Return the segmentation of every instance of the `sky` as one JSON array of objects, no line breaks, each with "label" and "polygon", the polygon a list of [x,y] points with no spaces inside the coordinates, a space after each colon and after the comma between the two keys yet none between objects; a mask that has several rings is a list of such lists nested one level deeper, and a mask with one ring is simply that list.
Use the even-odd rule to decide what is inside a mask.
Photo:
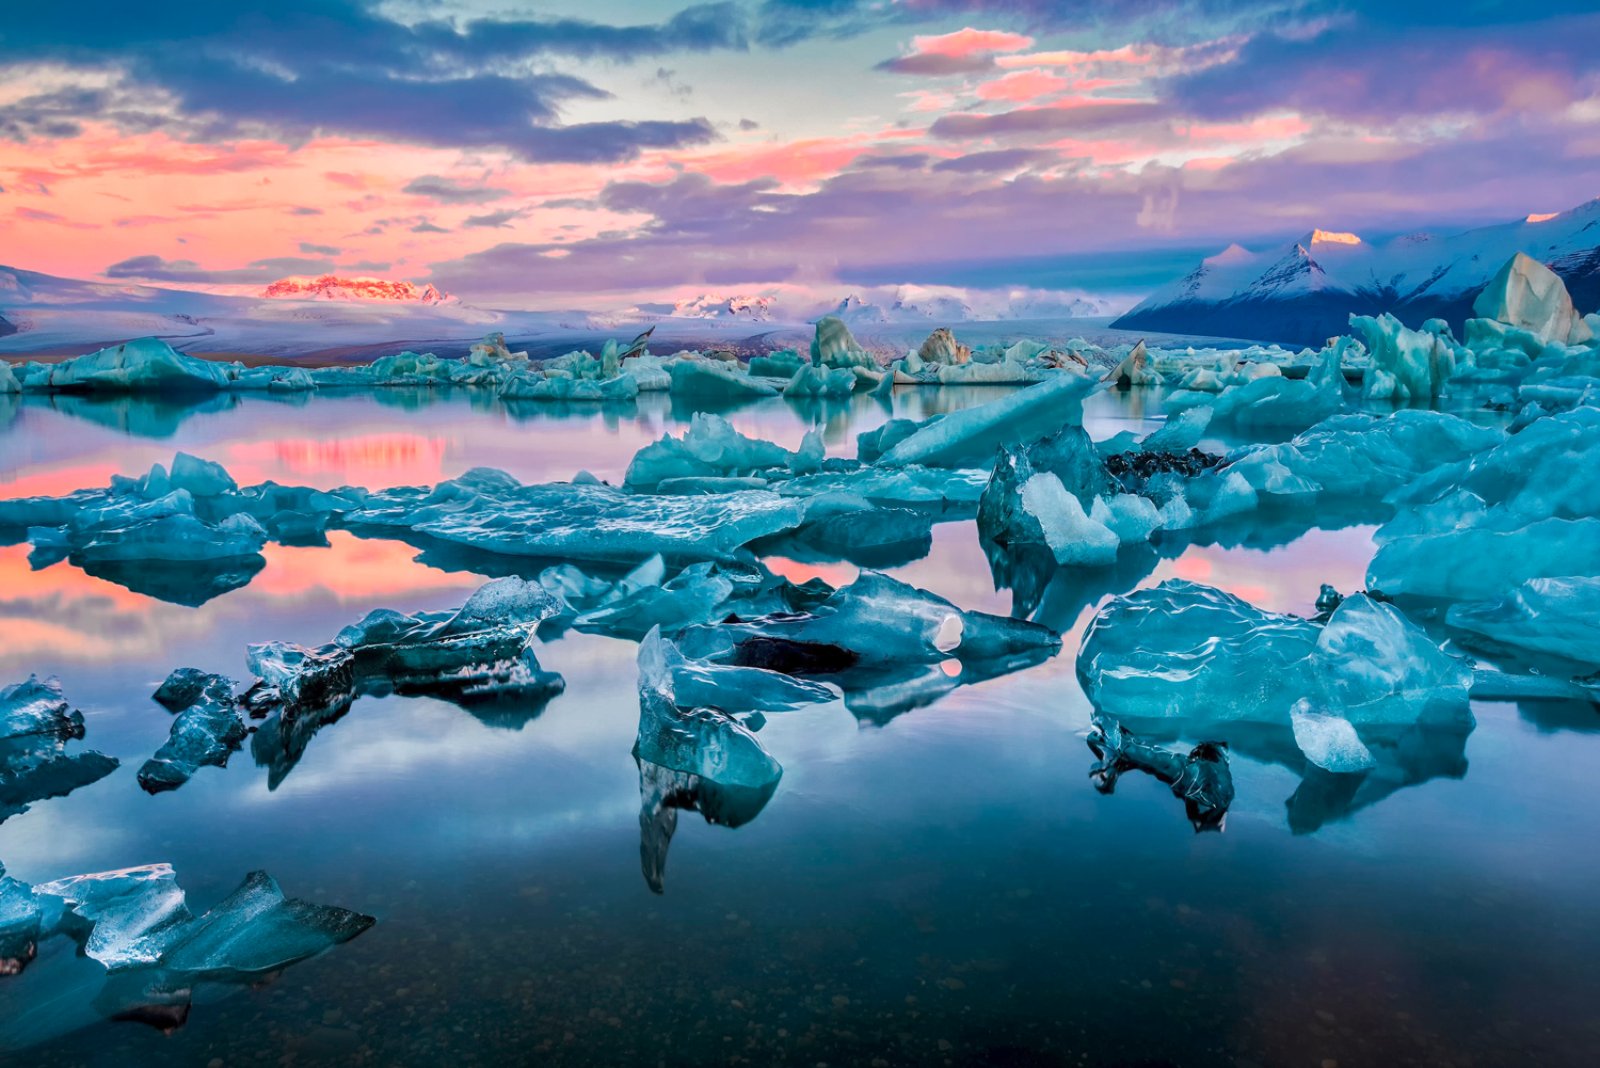
[{"label": "sky", "polygon": [[84,0],[26,5],[0,19],[0,263],[66,276],[158,284],[258,286],[289,274],[369,274],[431,283],[475,303],[506,307],[595,308],[703,294],[813,292],[898,284],[1130,292],[1160,283],[1233,240],[1261,248],[1316,227],[1370,234],[1469,226],[1573,207],[1600,194],[1600,16],[1591,0],[735,0],[688,5],[670,0],[228,0]]}]

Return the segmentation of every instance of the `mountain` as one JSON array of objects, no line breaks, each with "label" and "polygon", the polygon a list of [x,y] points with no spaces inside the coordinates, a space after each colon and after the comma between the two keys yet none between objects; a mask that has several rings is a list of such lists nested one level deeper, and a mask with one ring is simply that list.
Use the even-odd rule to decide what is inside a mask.
[{"label": "mountain", "polygon": [[728,297],[706,294],[689,300],[679,301],[673,305],[670,314],[675,317],[713,319],[732,319],[755,322],[768,322],[774,318],[776,298],[765,296],[734,296]]},{"label": "mountain", "polygon": [[430,283],[420,287],[411,282],[361,276],[347,278],[329,274],[317,277],[303,276],[289,276],[269,284],[262,292],[262,297],[299,300],[380,301],[408,303],[437,304],[452,302],[455,298],[442,292]]},{"label": "mountain", "polygon": [[1353,234],[1316,229],[1284,247],[1252,253],[1236,244],[1201,262],[1192,272],[1156,291],[1111,324],[1114,328],[1193,333],[1314,345],[1347,331],[1349,315],[1390,312],[1412,327],[1431,317],[1445,318],[1458,333],[1477,294],[1511,256],[1520,251],[1540,260],[1562,277],[1580,311],[1593,311],[1600,303],[1600,202],[1599,198],[1565,212],[1531,215],[1522,220],[1444,235],[1415,233],[1372,244]]},{"label": "mountain", "polygon": [[331,285],[289,295],[225,294],[133,284],[81,281],[0,265],[0,354],[76,354],[141,336],[161,336],[178,349],[190,352],[285,356],[329,355],[333,359],[375,348],[366,358],[407,347],[447,352],[462,350],[489,331],[501,331],[521,341],[581,335],[596,329],[591,317],[582,313],[499,311],[466,305],[429,287],[411,287],[414,297],[406,294],[407,283],[379,282],[392,288],[390,296],[358,296],[363,286]]}]

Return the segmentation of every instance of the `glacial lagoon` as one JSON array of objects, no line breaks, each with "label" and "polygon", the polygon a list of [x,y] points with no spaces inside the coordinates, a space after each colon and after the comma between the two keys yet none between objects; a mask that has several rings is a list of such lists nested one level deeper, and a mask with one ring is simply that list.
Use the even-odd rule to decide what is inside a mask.
[{"label": "glacial lagoon", "polygon": [[[252,759],[252,745],[172,791],[147,796],[134,777],[173,723],[150,695],[179,666],[246,679],[245,646],[273,639],[317,645],[373,610],[448,611],[515,564],[330,529],[326,546],[267,544],[264,565],[219,596],[166,599],[94,576],[66,561],[33,570],[27,543],[0,546],[0,682],[55,675],[86,723],[83,745],[121,760],[114,773],[0,823],[0,859],[10,877],[36,884],[71,874],[169,862],[196,914],[226,898],[249,872],[267,870],[289,896],[370,916],[371,928],[315,957],[246,981],[195,981],[183,1020],[151,1013],[149,991],[119,1000],[70,938],[44,939],[20,975],[0,981],[0,1045],[6,1060],[39,1065],[456,1063],[653,1064],[1171,1064],[1580,1063],[1597,1036],[1596,814],[1585,798],[1600,745],[1600,711],[1581,701],[1472,702],[1468,729],[1411,734],[1364,776],[1325,773],[1259,725],[1225,729],[1234,792],[1223,833],[1198,833],[1172,787],[1133,768],[1096,790],[1093,710],[1073,669],[1086,626],[1107,597],[1177,579],[1219,588],[1265,611],[1315,616],[1320,587],[1361,590],[1374,549],[1372,520],[1333,514],[1309,529],[1248,523],[1121,551],[1112,567],[1058,569],[1046,577],[1031,618],[1062,635],[1060,652],[1024,669],[940,691],[886,714],[862,715],[837,699],[769,713],[747,725],[782,770],[770,796],[724,811],[683,808],[664,847],[640,740],[637,642],[569,629],[539,636],[537,662],[566,686],[547,700],[483,709],[434,697],[368,694],[302,739],[288,768]],[[567,480],[580,470],[617,484],[641,447],[686,429],[697,405],[657,392],[620,406],[521,405],[463,390],[389,390],[282,397],[224,395],[196,405],[123,397],[12,397],[0,439],[0,497],[52,496],[142,473],[182,452],[221,463],[240,485],[268,480],[316,488],[432,485],[478,467],[501,468],[524,482]],[[951,519],[917,559],[874,561],[883,572],[971,611],[1010,614],[1013,594],[997,590],[971,519]],[[884,424],[886,405],[861,394],[835,401],[766,400],[719,410],[738,431],[794,449],[816,427],[831,454],[854,455],[855,436]],[[1083,423],[1095,441],[1162,427],[1159,389],[1091,395]],[[897,389],[892,414],[913,419],[996,400],[1005,388]],[[775,575],[843,587],[860,573],[852,562],[799,552],[762,558]]]}]

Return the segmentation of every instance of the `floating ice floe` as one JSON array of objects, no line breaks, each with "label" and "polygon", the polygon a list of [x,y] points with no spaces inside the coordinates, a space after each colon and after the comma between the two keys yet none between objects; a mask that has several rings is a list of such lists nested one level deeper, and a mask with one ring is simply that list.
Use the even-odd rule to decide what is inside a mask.
[{"label": "floating ice floe", "polygon": [[83,714],[66,703],[58,680],[32,678],[0,690],[0,822],[26,811],[34,802],[62,796],[102,778],[118,767],[118,760],[95,751],[67,752],[68,744],[85,736]]},{"label": "floating ice floe", "polygon": [[886,466],[917,465],[937,467],[981,466],[990,462],[998,446],[1028,443],[1070,424],[1082,424],[1082,401],[1098,384],[1085,376],[1065,374],[1046,382],[1021,389],[999,400],[917,422],[896,419],[858,438],[860,459]]},{"label": "floating ice floe", "polygon": [[[170,1031],[186,1022],[192,1000],[209,984],[256,984],[289,966],[357,937],[376,922],[371,916],[288,898],[266,872],[251,872],[232,894],[199,916],[192,912],[169,864],[152,865],[69,877],[32,886],[0,873],[0,976],[16,976],[0,980],[0,1050],[15,1052],[55,1036],[106,1019],[139,1020]],[[81,959],[94,963],[80,968],[58,954],[48,966],[22,974],[44,941],[60,935],[79,943]]]},{"label": "floating ice floe", "polygon": [[[783,768],[728,710],[690,703],[695,696],[727,696],[747,704],[750,698],[713,682],[708,688],[706,674],[690,668],[674,646],[653,630],[641,643],[638,656],[640,717],[634,753],[640,774],[641,867],[648,886],[656,893],[663,892],[667,853],[680,810],[698,811],[709,823],[737,827],[758,815],[776,790]],[[760,683],[762,690],[775,693],[781,684],[770,681]],[[751,669],[743,669],[743,681],[755,678]],[[800,690],[783,690],[792,701]],[[688,684],[680,696],[678,684]]]},{"label": "floating ice floe", "polygon": [[220,675],[200,673],[192,669],[179,669],[163,683],[155,698],[175,714],[168,741],[138,771],[138,783],[151,794],[173,790],[184,784],[203,766],[224,767],[232,753],[240,749],[248,733],[241,715],[232,680]]},{"label": "floating ice floe", "polygon": [[1522,583],[1496,599],[1453,604],[1445,616],[1448,625],[1477,644],[1486,644],[1490,650],[1507,649],[1535,660],[1566,660],[1592,671],[1600,670],[1600,576],[1590,575],[1536,578]]},{"label": "floating ice floe", "polygon": [[739,617],[684,628],[675,638],[685,656],[725,665],[762,668],[796,676],[822,677],[842,687],[847,708],[862,718],[878,722],[931,701],[953,688],[1037,664],[1060,649],[1058,633],[1034,622],[962,610],[943,598],[882,574],[863,570],[855,582],[818,597],[808,609],[746,618]]},{"label": "floating ice floe", "polygon": [[313,648],[282,641],[254,644],[247,651],[249,665],[259,678],[243,698],[253,715],[269,717],[251,740],[252,757],[269,771],[269,788],[275,788],[291,772],[316,730],[342,717],[357,696],[395,694],[433,696],[459,704],[492,725],[519,727],[540,714],[547,703],[566,688],[561,675],[543,670],[530,644],[538,625],[562,612],[562,604],[538,583],[507,576],[484,584],[458,610],[409,614],[380,608],[340,632],[332,643]]},{"label": "floating ice floe", "polygon": [[1345,598],[1324,625],[1296,616],[1266,612],[1220,590],[1179,579],[1114,599],[1092,620],[1078,658],[1079,676],[1092,703],[1119,718],[1201,717],[1210,722],[1245,721],[1283,723],[1302,698],[1359,726],[1424,722],[1470,728],[1472,721],[1466,698],[1472,679],[1471,665],[1440,650],[1436,643],[1394,607],[1359,593]]},{"label": "floating ice floe", "polygon": [[1390,595],[1455,600],[1485,600],[1500,596],[1528,580],[1600,573],[1600,485],[1592,476],[1593,457],[1600,454],[1600,409],[1583,407],[1536,420],[1523,429],[1467,456],[1439,466],[1389,495],[1388,502],[1399,511],[1374,536],[1380,548],[1368,568],[1367,585]]},{"label": "floating ice floe", "polygon": [[792,452],[772,442],[743,436],[719,415],[696,412],[682,438],[669,435],[639,451],[629,465],[623,484],[630,490],[649,492],[671,492],[673,483],[683,480],[757,475],[776,468],[784,475],[810,473],[820,469],[825,452],[819,432],[808,432],[798,450]]}]

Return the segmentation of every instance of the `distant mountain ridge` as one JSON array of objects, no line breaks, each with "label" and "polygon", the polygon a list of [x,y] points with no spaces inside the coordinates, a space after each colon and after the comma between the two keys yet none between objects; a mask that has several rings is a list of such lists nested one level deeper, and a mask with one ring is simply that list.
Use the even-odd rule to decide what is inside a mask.
[{"label": "distant mountain ridge", "polygon": [[319,276],[289,276],[270,283],[261,293],[264,298],[310,300],[383,301],[428,304],[448,303],[455,299],[430,283],[419,287],[415,283],[367,276],[346,277],[330,274]]},{"label": "distant mountain ridge", "polygon": [[1437,316],[1459,331],[1478,292],[1513,254],[1523,251],[1560,274],[1580,311],[1593,311],[1600,303],[1600,202],[1598,198],[1565,212],[1532,215],[1522,220],[1445,235],[1415,232],[1372,245],[1349,233],[1314,230],[1287,247],[1253,253],[1236,244],[1203,261],[1186,276],[1159,289],[1112,323],[1112,327],[1249,338],[1312,345],[1347,331],[1349,315],[1391,312],[1412,327]]}]

